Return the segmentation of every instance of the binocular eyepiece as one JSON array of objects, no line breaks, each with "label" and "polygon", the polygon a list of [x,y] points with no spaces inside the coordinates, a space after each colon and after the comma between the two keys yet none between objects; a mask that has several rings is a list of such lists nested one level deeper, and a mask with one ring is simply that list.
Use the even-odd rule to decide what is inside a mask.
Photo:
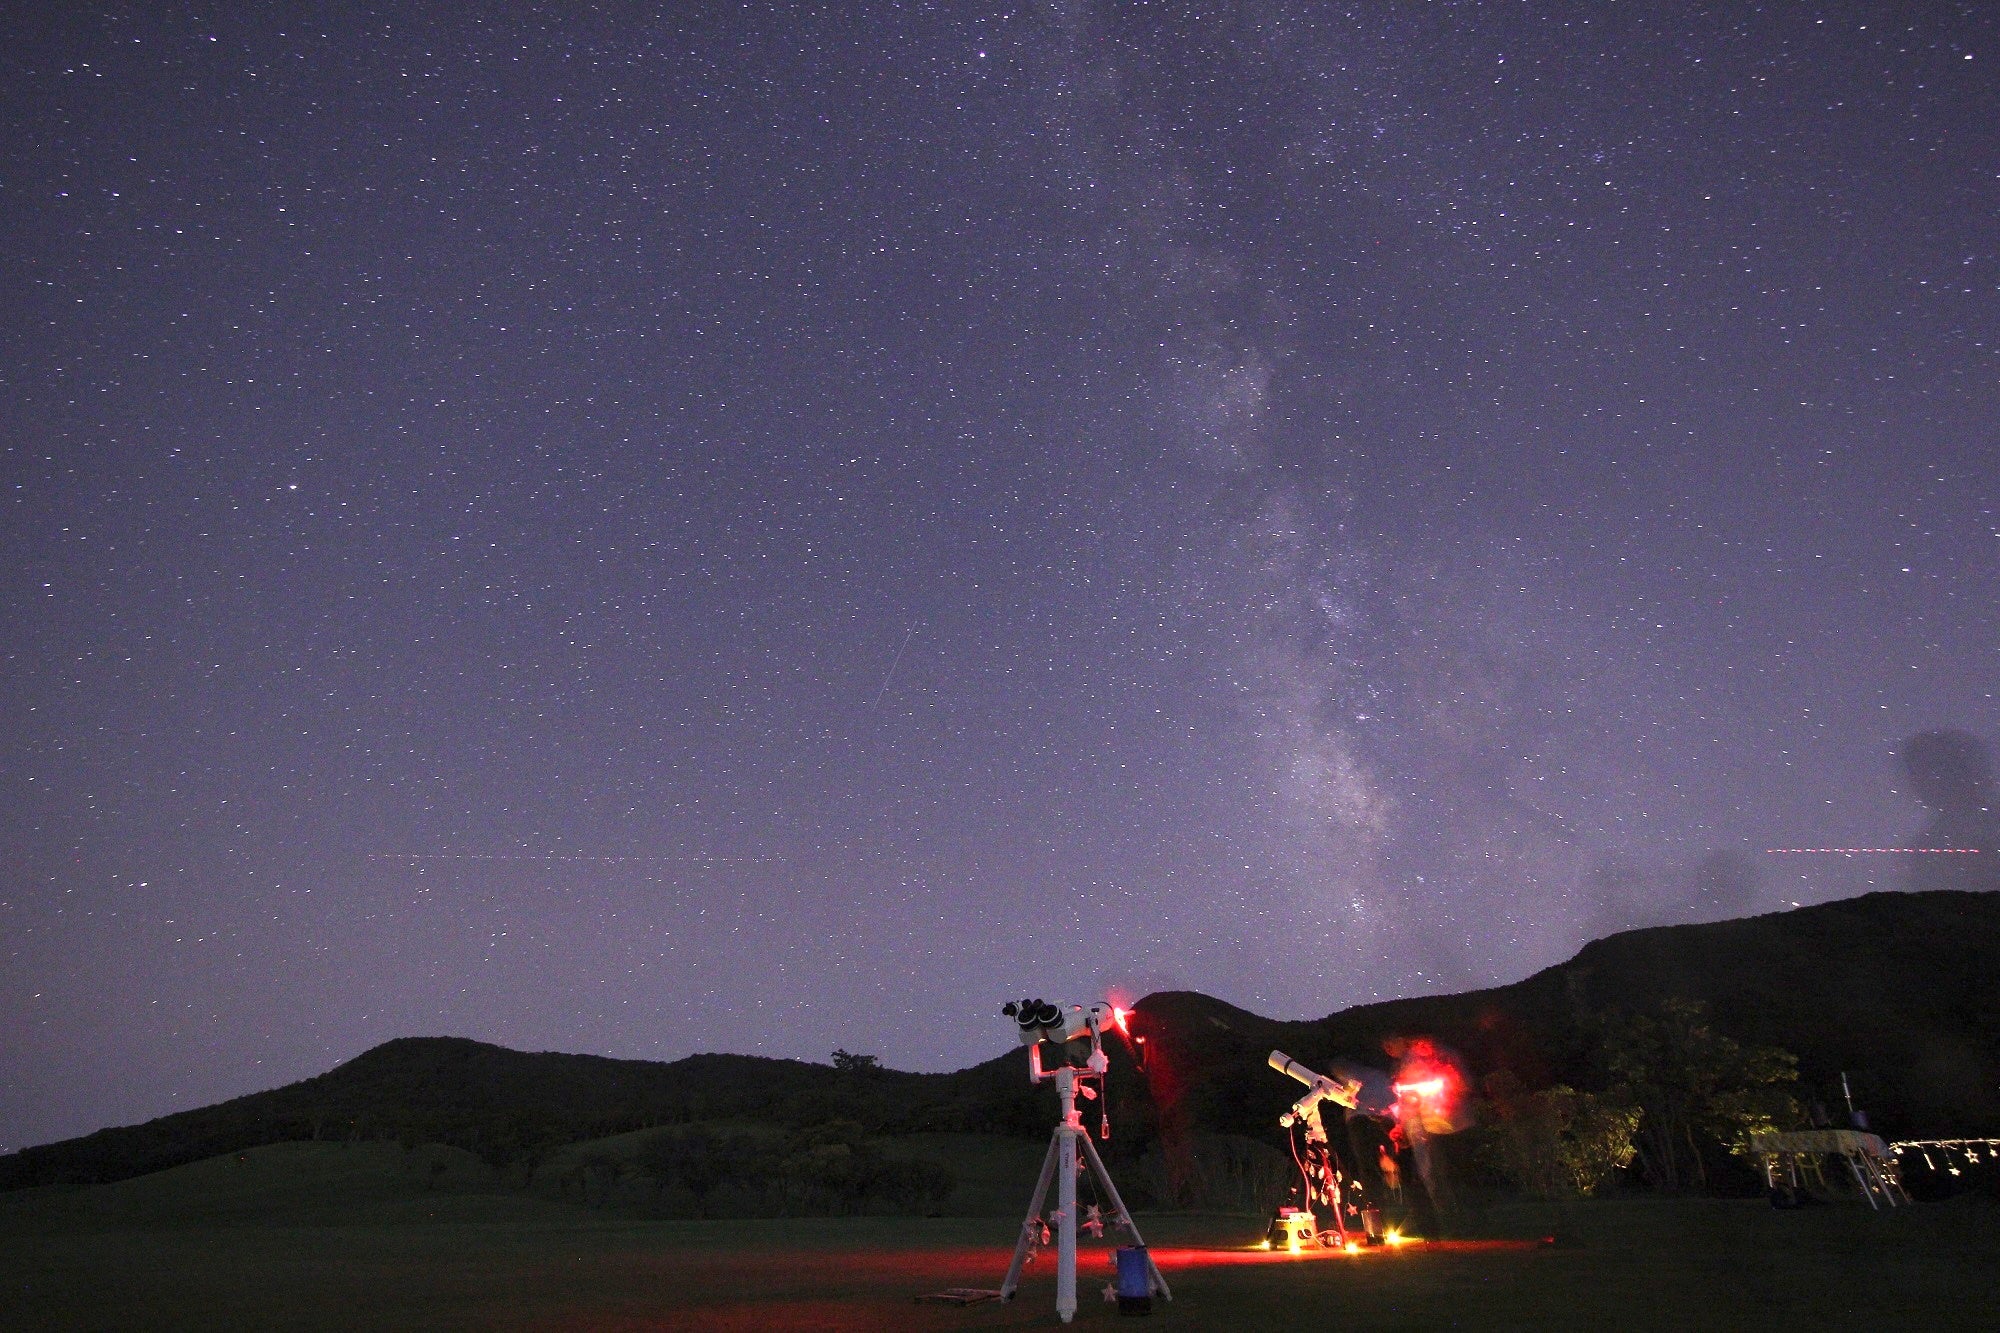
[{"label": "binocular eyepiece", "polygon": [[1014,1018],[1021,1042],[1030,1045],[1045,1039],[1061,1040],[1065,1022],[1061,1006],[1037,998],[1005,1003],[1002,1009],[1004,1015]]},{"label": "binocular eyepiece", "polygon": [[1035,998],[1004,1004],[1001,1012],[1015,1020],[1020,1041],[1026,1046],[1046,1040],[1059,1044],[1091,1038],[1107,1030],[1116,1020],[1116,1011],[1107,1003],[1065,1006]]}]

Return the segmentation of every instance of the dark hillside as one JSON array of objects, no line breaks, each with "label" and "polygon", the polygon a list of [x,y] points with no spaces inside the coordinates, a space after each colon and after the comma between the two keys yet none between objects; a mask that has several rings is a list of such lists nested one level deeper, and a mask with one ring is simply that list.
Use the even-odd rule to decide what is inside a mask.
[{"label": "dark hillside", "polygon": [[1140,1003],[1140,1024],[1154,1053],[1148,1080],[1166,1123],[1242,1132],[1273,1119],[1294,1094],[1290,1082],[1262,1067],[1273,1045],[1314,1066],[1338,1058],[1383,1065],[1382,1041],[1396,1035],[1429,1035],[1457,1049],[1476,1077],[1505,1067],[1531,1087],[1559,1080],[1588,1087],[1593,1076],[1592,1019],[1609,1013],[1645,1011],[1672,997],[1703,1002],[1716,1028],[1742,1042],[1780,1047],[1800,1057],[1801,1092],[1837,1110],[1842,1070],[1877,1128],[1892,1137],[2000,1135],[2000,893],[1885,893],[1741,920],[1637,930],[1593,942],[1571,960],[1504,988],[1363,1005],[1315,1022],[1278,1023],[1191,993],[1155,994]]},{"label": "dark hillside", "polygon": [[[2000,1135],[2000,893],[1943,892],[1882,893],[1757,918],[1626,932],[1588,945],[1573,959],[1504,988],[1367,1005],[1314,1021],[1274,1021],[1192,992],[1162,992],[1140,1001],[1134,1023],[1149,1055],[1141,1075],[1120,1048],[1113,1051],[1114,1158],[1133,1159],[1163,1137],[1169,1147],[1205,1133],[1268,1137],[1296,1086],[1264,1066],[1273,1046],[1320,1068],[1335,1059],[1382,1065],[1385,1037],[1425,1034],[1459,1050],[1475,1078],[1506,1068],[1531,1088],[1559,1080],[1588,1088],[1594,1076],[1593,1023],[1607,1013],[1647,1011],[1671,997],[1706,1003],[1714,1028],[1742,1042],[1782,1047],[1800,1057],[1801,1091],[1838,1110],[1838,1076],[1844,1069],[1879,1130],[1896,1137]],[[524,1180],[559,1145],[649,1126],[733,1119],[789,1126],[854,1119],[875,1135],[967,1132],[1043,1136],[1054,1118],[1053,1094],[1028,1085],[1019,1048],[957,1073],[931,1075],[731,1055],[698,1055],[670,1063],[513,1051],[459,1038],[408,1038],[386,1043],[327,1073],[289,1086],[0,1158],[0,1188],[117,1180],[265,1143],[300,1140],[395,1139],[460,1146]]]},{"label": "dark hillside", "polygon": [[1621,996],[1675,994],[1709,1003],[1719,1027],[1742,1040],[1780,1046],[1800,1056],[1801,1080],[1831,1098],[1842,1070],[1850,1072],[1857,1100],[1872,1112],[1878,1127],[1896,1136],[2000,1133],[2000,910],[2000,893],[1935,892],[1919,894],[1880,893],[1772,916],[1616,936],[1589,946],[1558,973],[1595,1008],[1618,1005]]},{"label": "dark hillside", "polygon": [[835,1118],[855,1119],[876,1132],[993,1130],[1015,1133],[1040,1123],[1029,1090],[1012,1063],[998,1060],[943,1076],[879,1069],[845,1072],[808,1062],[707,1053],[665,1063],[557,1053],[525,1053],[461,1038],[404,1038],[385,1043],[320,1076],[218,1104],[0,1157],[0,1188],[114,1181],[265,1143],[306,1140],[390,1139],[448,1144],[475,1152],[492,1165],[526,1173],[561,1144],[652,1125],[723,1119],[802,1123]]}]

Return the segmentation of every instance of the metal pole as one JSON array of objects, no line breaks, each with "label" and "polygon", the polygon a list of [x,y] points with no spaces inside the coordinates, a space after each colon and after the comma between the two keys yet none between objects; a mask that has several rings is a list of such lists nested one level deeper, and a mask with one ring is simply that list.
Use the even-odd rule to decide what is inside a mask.
[{"label": "metal pole", "polygon": [[1064,1120],[1058,1131],[1060,1145],[1056,1170],[1058,1175],[1058,1258],[1056,1310],[1063,1323],[1071,1323],[1077,1308],[1076,1283],[1076,1206],[1077,1140],[1081,1132],[1080,1113],[1075,1106],[1075,1072],[1065,1067],[1057,1072],[1056,1079]]},{"label": "metal pole", "polygon": [[1041,1225],[1043,1208],[1058,1156],[1058,1139],[1061,1132],[1059,1128],[1051,1138],[1017,1243],[1015,1251],[1000,1292],[1000,1300],[1010,1301],[1018,1287],[1021,1273],[1035,1240],[1035,1229]]}]

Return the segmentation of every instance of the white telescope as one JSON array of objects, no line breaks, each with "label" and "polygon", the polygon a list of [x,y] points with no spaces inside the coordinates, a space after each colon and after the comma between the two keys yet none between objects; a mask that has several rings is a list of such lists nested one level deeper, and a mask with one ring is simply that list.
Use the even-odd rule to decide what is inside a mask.
[{"label": "white telescope", "polygon": [[1293,1078],[1308,1087],[1308,1093],[1296,1103],[1280,1124],[1288,1126],[1296,1119],[1304,1117],[1323,1100],[1351,1109],[1356,1106],[1362,1086],[1358,1080],[1336,1079],[1310,1069],[1281,1051],[1273,1050],[1268,1057],[1270,1067]]},{"label": "white telescope", "polygon": [[1015,1020],[1020,1042],[1031,1047],[1043,1041],[1051,1041],[1059,1045],[1086,1038],[1096,1040],[1113,1024],[1114,1012],[1110,1004],[1064,1005],[1046,1002],[1040,999],[1026,999],[1004,1005],[1001,1012]]},{"label": "white telescope", "polygon": [[[1271,1051],[1267,1062],[1272,1068],[1307,1086],[1307,1091],[1280,1119],[1280,1124],[1289,1129],[1303,1124],[1305,1147],[1302,1156],[1294,1149],[1304,1181],[1304,1218],[1298,1209],[1281,1210],[1280,1219],[1286,1227],[1295,1253],[1299,1238],[1294,1226],[1306,1220],[1321,1244],[1344,1245],[1348,1239],[1344,1214],[1349,1210],[1345,1197],[1344,1178],[1327,1137],[1320,1103],[1329,1102],[1353,1110],[1364,1087],[1358,1079],[1332,1077],[1312,1070],[1278,1050]],[[1330,1214],[1331,1228],[1319,1232],[1315,1205]]]},{"label": "white telescope", "polygon": [[[1012,1300],[1025,1264],[1046,1241],[1052,1223],[1057,1245],[1056,1310],[1063,1323],[1070,1323],[1076,1312],[1076,1235],[1079,1223],[1077,1182],[1086,1165],[1092,1173],[1101,1199],[1111,1206],[1107,1217],[1094,1205],[1083,1224],[1101,1237],[1105,1224],[1116,1225],[1129,1234],[1145,1270],[1147,1294],[1172,1299],[1170,1290],[1083,1125],[1076,1097],[1099,1098],[1109,1065],[1101,1044],[1104,1031],[1117,1022],[1117,1011],[1108,1003],[1062,1006],[1034,998],[1005,1004],[1001,1012],[1014,1020],[1020,1041],[1029,1048],[1030,1082],[1055,1081],[1062,1117],[1054,1130],[1009,1269],[998,1293],[1002,1301]],[[1042,1066],[1042,1043],[1066,1044],[1088,1038],[1091,1053],[1081,1068],[1066,1062],[1049,1071]],[[1051,1213],[1045,1208],[1051,1184],[1056,1187],[1056,1209]]]}]

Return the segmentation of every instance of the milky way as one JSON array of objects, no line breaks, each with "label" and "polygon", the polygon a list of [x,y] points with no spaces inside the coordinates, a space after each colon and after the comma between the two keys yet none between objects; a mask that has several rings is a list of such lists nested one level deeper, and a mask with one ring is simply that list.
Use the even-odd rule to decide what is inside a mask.
[{"label": "milky way", "polygon": [[15,130],[0,147],[6,598],[5,878],[0,901],[0,1147],[82,1133],[306,1076],[390,1037],[447,1032],[524,1047],[667,1059],[700,1049],[956,1068],[1005,1046],[1001,999],[1192,987],[1279,1017],[1518,978],[1611,929],[1768,910],[1913,882],[1896,855],[1771,855],[1769,847],[1900,847],[1928,826],[1896,760],[1904,739],[1939,726],[2000,740],[2000,395],[1996,21],[1985,8],[1267,4],[835,9],[310,11],[202,18],[124,7],[13,21],[0,70]]}]

